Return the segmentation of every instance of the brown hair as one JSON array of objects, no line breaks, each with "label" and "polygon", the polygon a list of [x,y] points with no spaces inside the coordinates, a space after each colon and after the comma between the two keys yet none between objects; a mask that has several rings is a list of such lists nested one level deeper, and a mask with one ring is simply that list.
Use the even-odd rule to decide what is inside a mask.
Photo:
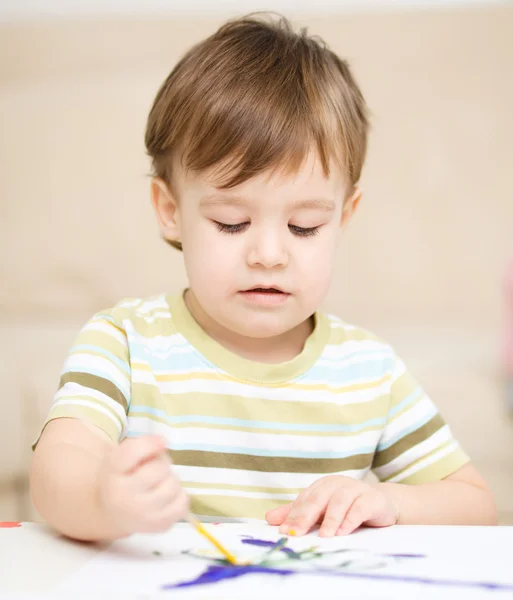
[{"label": "brown hair", "polygon": [[[345,169],[352,187],[359,180],[366,152],[368,125],[366,104],[346,62],[333,53],[322,40],[307,35],[306,28],[297,33],[284,17],[264,19],[253,15],[227,22],[215,33],[189,50],[170,73],[158,92],[148,118],[145,139],[147,151],[152,160],[153,174],[171,185],[173,159],[178,158],[185,169],[200,172],[215,166],[225,188],[233,187],[268,169],[280,167],[292,172],[299,168],[312,146],[316,148],[325,174],[329,174],[331,160]],[[180,249],[179,242],[169,242]]]}]

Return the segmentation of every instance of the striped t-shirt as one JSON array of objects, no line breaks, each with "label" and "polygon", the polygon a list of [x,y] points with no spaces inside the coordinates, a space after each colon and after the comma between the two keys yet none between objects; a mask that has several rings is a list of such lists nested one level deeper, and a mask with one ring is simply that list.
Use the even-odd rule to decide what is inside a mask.
[{"label": "striped t-shirt", "polygon": [[211,339],[189,313],[182,296],[161,295],[153,298],[124,300],[111,309],[97,313],[80,331],[63,369],[60,385],[46,422],[59,417],[76,417],[98,426],[116,442],[126,437],[152,433],[166,437],[173,466],[190,496],[192,512],[202,517],[262,519],[268,509],[292,501],[305,488],[321,477],[336,473],[362,480],[371,469],[381,481],[415,484],[441,480],[469,462],[432,402],[388,345],[365,331],[319,311],[314,317],[315,325],[301,353],[288,362],[277,364],[258,363],[238,356]]}]

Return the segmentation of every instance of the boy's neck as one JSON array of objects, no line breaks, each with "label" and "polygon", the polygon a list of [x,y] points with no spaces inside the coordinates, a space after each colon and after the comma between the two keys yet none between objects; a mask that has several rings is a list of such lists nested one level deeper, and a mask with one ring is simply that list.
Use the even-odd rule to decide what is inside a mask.
[{"label": "boy's neck", "polygon": [[246,359],[264,363],[277,364],[291,360],[301,353],[307,338],[312,333],[314,326],[314,319],[311,317],[294,328],[280,335],[266,338],[252,338],[240,335],[225,328],[210,317],[204,310],[191,290],[189,289],[185,291],[184,300],[189,311],[196,321],[209,336],[228,350]]}]

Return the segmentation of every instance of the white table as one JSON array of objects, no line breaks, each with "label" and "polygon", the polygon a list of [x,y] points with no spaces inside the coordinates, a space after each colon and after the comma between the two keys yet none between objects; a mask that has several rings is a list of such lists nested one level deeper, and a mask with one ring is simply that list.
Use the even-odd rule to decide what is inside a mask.
[{"label": "white table", "polygon": [[[46,524],[22,523],[20,527],[0,528],[0,598],[62,598],[103,597],[144,600],[152,598],[241,598],[241,584],[244,598],[287,598],[277,577],[251,575],[240,579],[244,584],[231,582],[160,593],[142,593],[138,585],[143,581],[150,581],[157,565],[151,558],[150,548],[160,548],[173,553],[173,546],[197,534],[186,525],[179,525],[176,529],[161,536],[136,536],[116,543],[113,547],[74,542],[58,536]],[[419,600],[424,598],[479,599],[500,600],[513,597],[513,527],[397,527],[378,530],[362,530],[344,539],[351,548],[371,549],[375,553],[420,551],[430,557],[432,567],[419,567],[416,561],[402,563],[398,572],[420,579],[428,577],[441,581],[454,575],[455,581],[494,582],[503,588],[494,590],[472,585],[426,585],[386,581],[388,571],[372,571],[369,581],[356,582],[360,587],[357,596],[346,593],[355,582],[351,577],[329,578],[329,586],[323,576],[314,581],[323,598],[405,598]],[[190,579],[187,563],[171,555],[165,567],[167,574],[177,570],[184,580]],[[231,535],[239,534],[241,525],[224,524],[217,530],[218,536],[230,539]],[[268,536],[276,529],[248,525],[249,531],[260,537]],[[100,562],[107,565],[109,577],[95,576]],[[305,577],[305,598],[311,596],[307,589],[315,577]],[[57,593],[67,581],[66,593],[62,596]],[[308,541],[317,543],[320,539],[313,533]],[[377,582],[372,580],[372,572],[379,575]],[[384,581],[378,580],[385,573]]]}]

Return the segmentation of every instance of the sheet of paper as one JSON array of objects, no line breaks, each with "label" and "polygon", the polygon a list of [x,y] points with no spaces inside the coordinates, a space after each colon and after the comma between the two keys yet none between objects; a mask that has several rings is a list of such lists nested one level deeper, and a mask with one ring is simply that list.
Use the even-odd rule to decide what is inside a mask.
[{"label": "sheet of paper", "polygon": [[324,539],[313,533],[300,538],[288,538],[283,549],[270,554],[269,544],[283,538],[275,527],[251,524],[206,525],[239,559],[258,564],[263,561],[288,574],[248,573],[208,584],[172,587],[177,584],[192,583],[210,568],[217,569],[219,553],[188,524],[181,524],[163,535],[136,535],[116,542],[67,579],[59,590],[63,598],[98,595],[146,600],[162,598],[270,598],[317,597],[322,590],[322,598],[378,598],[382,600],[414,596],[415,600],[449,598],[475,599],[513,597],[513,562],[511,558],[513,543],[513,528],[445,527],[413,527],[399,526],[381,529],[363,529],[349,536]]}]

